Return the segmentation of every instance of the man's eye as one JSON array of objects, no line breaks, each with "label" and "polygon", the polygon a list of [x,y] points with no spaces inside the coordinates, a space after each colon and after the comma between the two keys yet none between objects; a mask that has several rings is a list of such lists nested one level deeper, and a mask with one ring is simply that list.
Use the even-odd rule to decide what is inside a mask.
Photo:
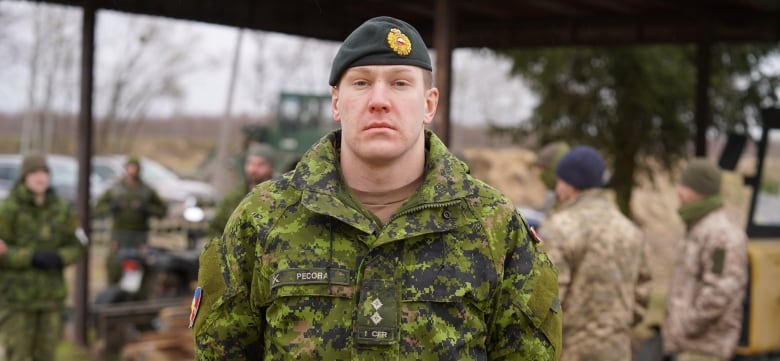
[{"label": "man's eye", "polygon": [[357,80],[353,82],[353,85],[356,86],[363,87],[368,85],[368,82],[364,80]]},{"label": "man's eye", "polygon": [[396,81],[392,84],[397,87],[401,87],[408,86],[409,84],[409,82],[400,80],[398,81]]}]

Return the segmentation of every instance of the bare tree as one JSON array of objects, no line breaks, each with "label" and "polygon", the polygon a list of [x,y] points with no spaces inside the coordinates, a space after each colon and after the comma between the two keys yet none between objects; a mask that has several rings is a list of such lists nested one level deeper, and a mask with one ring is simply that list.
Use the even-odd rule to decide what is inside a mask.
[{"label": "bare tree", "polygon": [[79,21],[77,12],[63,7],[35,4],[27,14],[31,20],[31,35],[29,47],[21,47],[20,50],[27,50],[28,77],[27,104],[20,145],[20,152],[34,150],[51,151],[56,118],[55,114],[67,108],[67,96],[75,85],[73,78],[73,71],[66,67],[71,64],[79,45],[77,39]]},{"label": "bare tree", "polygon": [[106,50],[101,59],[101,66],[109,71],[98,75],[100,91],[106,97],[97,99],[104,106],[103,123],[99,130],[97,148],[99,152],[126,152],[130,149],[138,129],[154,106],[169,100],[178,100],[184,95],[180,83],[181,77],[198,67],[188,56],[191,44],[197,43],[194,35],[190,35],[182,42],[170,35],[175,26],[171,21],[136,17],[127,22],[126,31],[121,34],[114,34],[118,41],[117,46]]},{"label": "bare tree", "polygon": [[275,115],[280,91],[286,91],[308,93],[327,93],[328,89],[327,85],[330,65],[337,48],[337,43],[292,36],[258,32],[254,34],[257,53],[254,62],[254,84],[253,91],[255,101],[261,113]]}]

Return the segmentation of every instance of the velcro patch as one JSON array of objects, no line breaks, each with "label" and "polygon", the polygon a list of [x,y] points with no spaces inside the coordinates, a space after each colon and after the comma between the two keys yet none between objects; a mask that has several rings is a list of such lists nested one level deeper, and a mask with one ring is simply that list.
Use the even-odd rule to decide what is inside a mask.
[{"label": "velcro patch", "polygon": [[713,251],[712,256],[712,268],[711,272],[718,275],[722,274],[724,268],[725,258],[726,254],[724,248],[718,248]]}]

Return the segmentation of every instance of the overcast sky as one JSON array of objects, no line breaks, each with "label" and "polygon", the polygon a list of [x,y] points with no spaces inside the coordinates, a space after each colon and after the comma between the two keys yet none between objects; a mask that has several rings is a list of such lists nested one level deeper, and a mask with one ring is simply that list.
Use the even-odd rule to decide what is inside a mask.
[{"label": "overcast sky", "polygon": [[[153,114],[163,116],[175,113],[198,115],[221,115],[225,111],[229,72],[239,30],[230,27],[100,11],[97,18],[96,61],[96,113],[104,110],[106,101],[100,97],[106,89],[100,87],[111,75],[118,59],[131,50],[127,40],[139,36],[139,29],[151,23],[163,28],[168,46],[187,46],[186,60],[189,70],[181,78],[183,93],[179,99],[157,102],[153,108]],[[261,115],[275,112],[276,100],[280,91],[328,94],[327,78],[331,61],[339,44],[275,33],[246,31],[243,37],[241,62],[232,110],[233,114]],[[452,116],[455,123],[468,124],[491,122],[504,125],[516,124],[528,117],[536,99],[519,78],[508,76],[511,63],[490,51],[477,49],[458,49],[453,56],[453,83]],[[0,1],[0,32],[0,112],[24,110],[27,105],[33,37],[35,24],[33,10],[56,11],[56,15],[48,15],[47,24],[53,18],[67,19],[61,33],[74,39],[80,39],[80,12],[72,8],[13,1]],[[67,76],[71,84],[67,95],[58,95],[58,107],[74,110],[78,102],[78,59]]]}]

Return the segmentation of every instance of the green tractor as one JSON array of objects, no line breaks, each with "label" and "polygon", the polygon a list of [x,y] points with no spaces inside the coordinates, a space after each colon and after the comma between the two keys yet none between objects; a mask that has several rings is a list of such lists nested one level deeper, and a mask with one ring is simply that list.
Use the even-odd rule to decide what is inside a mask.
[{"label": "green tractor", "polygon": [[248,145],[254,143],[266,144],[273,149],[275,166],[278,174],[294,168],[298,160],[309,147],[329,131],[336,129],[338,125],[333,119],[331,109],[331,94],[312,94],[281,92],[278,106],[276,120],[272,125],[247,125],[242,128]]}]

